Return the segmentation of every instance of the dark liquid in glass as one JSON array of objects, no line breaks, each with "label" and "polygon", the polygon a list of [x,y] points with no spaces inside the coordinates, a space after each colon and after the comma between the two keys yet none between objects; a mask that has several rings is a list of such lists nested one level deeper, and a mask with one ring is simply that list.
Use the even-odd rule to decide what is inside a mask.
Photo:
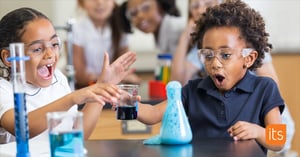
[{"label": "dark liquid in glass", "polygon": [[130,120],[137,119],[137,111],[136,106],[121,106],[117,107],[117,119],[120,120]]}]

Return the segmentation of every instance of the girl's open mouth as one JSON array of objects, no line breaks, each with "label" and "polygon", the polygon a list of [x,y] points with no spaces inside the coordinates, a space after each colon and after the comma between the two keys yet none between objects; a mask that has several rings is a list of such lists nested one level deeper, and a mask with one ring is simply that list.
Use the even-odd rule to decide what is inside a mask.
[{"label": "girl's open mouth", "polygon": [[53,64],[47,64],[49,65],[45,65],[39,68],[38,71],[39,76],[40,76],[44,79],[48,79],[52,78],[53,68]]}]

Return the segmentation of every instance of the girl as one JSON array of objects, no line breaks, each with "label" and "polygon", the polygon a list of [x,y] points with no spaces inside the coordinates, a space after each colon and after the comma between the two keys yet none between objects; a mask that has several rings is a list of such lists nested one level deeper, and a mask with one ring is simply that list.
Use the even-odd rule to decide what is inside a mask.
[{"label": "girl", "polygon": [[[120,25],[119,21],[119,9],[117,5],[114,0],[78,0],[78,5],[81,9],[85,11],[86,15],[82,16],[74,25],[73,30],[74,35],[73,44],[73,61],[75,70],[76,88],[81,88],[94,83],[101,72],[102,67],[103,63],[103,59],[105,52],[108,52],[110,60],[114,61],[128,50],[127,35],[123,31]],[[139,78],[135,75],[130,75],[124,80],[133,83],[139,83]]]},{"label": "girl", "polygon": [[7,143],[13,141],[15,132],[14,123],[14,102],[10,69],[11,64],[7,60],[10,53],[8,47],[10,43],[17,42],[24,42],[25,55],[29,56],[30,60],[25,62],[26,76],[26,83],[25,87],[26,95],[26,103],[28,112],[29,130],[30,138],[41,139],[47,139],[48,136],[46,130],[47,126],[46,115],[47,112],[60,111],[77,112],[77,104],[87,103],[82,111],[84,114],[84,133],[85,139],[88,139],[98,119],[105,102],[115,102],[119,97],[120,90],[114,85],[107,82],[116,84],[129,73],[133,72],[133,70],[126,70],[135,60],[135,54],[130,52],[122,56],[111,65],[109,67],[109,60],[107,54],[105,57],[105,63],[103,68],[103,72],[100,76],[98,82],[92,86],[72,92],[71,91],[66,78],[56,67],[57,62],[59,59],[59,52],[61,44],[52,24],[46,16],[36,10],[29,8],[19,8],[5,15],[0,22],[0,114],[0,143]]},{"label": "girl", "polygon": [[155,40],[157,46],[161,54],[162,53],[169,53],[174,54],[178,40],[180,35],[183,30],[185,23],[183,19],[179,17],[180,15],[179,11],[176,6],[175,0],[129,0],[123,4],[125,9],[121,12],[127,16],[123,18],[123,22],[125,29],[129,32],[131,32],[131,23],[140,30],[145,33],[153,33]]}]

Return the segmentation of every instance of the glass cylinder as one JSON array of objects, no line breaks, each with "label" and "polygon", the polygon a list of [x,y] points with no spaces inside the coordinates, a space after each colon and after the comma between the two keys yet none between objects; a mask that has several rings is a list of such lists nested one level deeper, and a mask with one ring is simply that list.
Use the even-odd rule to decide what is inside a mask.
[{"label": "glass cylinder", "polygon": [[25,61],[28,57],[24,56],[24,44],[22,43],[11,43],[10,46],[10,55],[11,67],[12,77],[14,96],[14,102],[15,124],[15,132],[17,147],[17,152],[16,156],[19,157],[30,157],[28,141],[29,140],[28,123],[25,94],[25,84],[26,80],[25,75]]}]

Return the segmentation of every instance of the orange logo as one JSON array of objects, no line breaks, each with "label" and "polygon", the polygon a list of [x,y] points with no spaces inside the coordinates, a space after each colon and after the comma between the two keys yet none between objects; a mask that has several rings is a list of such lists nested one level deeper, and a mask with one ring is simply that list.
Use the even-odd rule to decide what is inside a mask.
[{"label": "orange logo", "polygon": [[266,143],[270,145],[284,145],[286,141],[286,125],[284,124],[271,124],[267,126],[265,130],[266,132],[265,131],[266,139]]}]

